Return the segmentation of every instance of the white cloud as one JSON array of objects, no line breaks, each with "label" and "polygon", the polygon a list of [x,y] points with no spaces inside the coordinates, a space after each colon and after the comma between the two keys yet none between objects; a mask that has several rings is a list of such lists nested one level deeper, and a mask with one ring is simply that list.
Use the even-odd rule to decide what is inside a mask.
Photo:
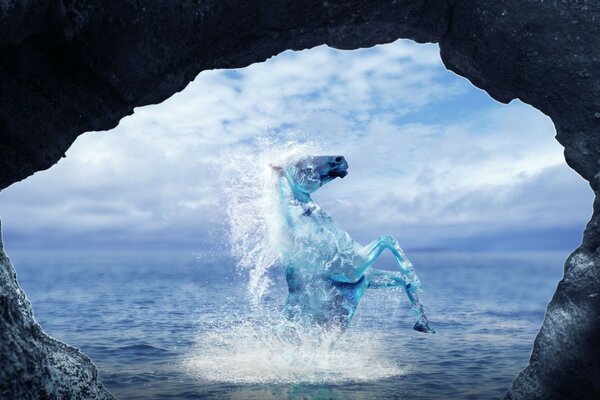
[{"label": "white cloud", "polygon": [[[229,154],[253,149],[252,139],[264,134],[318,139],[326,152],[345,155],[350,164],[350,175],[323,188],[315,198],[355,235],[368,237],[384,230],[389,233],[418,232],[419,238],[408,238],[416,245],[427,245],[431,238],[442,240],[452,226],[453,235],[468,235],[496,226],[514,230],[542,219],[552,226],[584,223],[591,198],[584,185],[564,164],[561,147],[552,139],[554,129],[548,118],[519,102],[506,106],[497,104],[442,67],[437,46],[401,42],[355,51],[337,51],[323,46],[302,52],[288,51],[265,62],[239,70],[202,72],[185,90],[161,104],[139,108],[111,132],[88,133],[79,138],[58,165],[0,193],[0,211],[8,228],[43,242],[52,231],[58,237],[86,240],[85,235],[101,236],[110,230],[113,240],[158,237],[170,242],[191,240],[209,230],[218,230],[223,217],[218,175]],[[575,193],[567,203],[577,211],[547,218],[559,190]],[[555,187],[543,186],[539,180],[553,170]],[[542,191],[539,198],[531,194],[532,189]],[[555,198],[543,196],[551,192]]]}]

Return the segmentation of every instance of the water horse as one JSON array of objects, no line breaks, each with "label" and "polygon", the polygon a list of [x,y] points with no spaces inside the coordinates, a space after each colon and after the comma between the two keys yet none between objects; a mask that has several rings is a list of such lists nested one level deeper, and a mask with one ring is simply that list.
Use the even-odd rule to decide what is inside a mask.
[{"label": "water horse", "polygon": [[[395,238],[385,235],[365,246],[360,245],[311,199],[311,195],[322,186],[338,177],[343,178],[348,174],[348,164],[343,156],[310,156],[279,166],[271,165],[277,174],[277,199],[279,218],[278,247],[288,286],[288,296],[282,312],[286,319],[305,327],[337,328],[342,331],[347,328],[365,291],[371,289],[403,287],[417,318],[414,329],[421,332],[434,333],[426,316],[418,295],[421,285],[412,264],[407,258]],[[392,252],[397,262],[397,271],[388,271],[375,268],[374,263],[381,253],[387,249]]]}]

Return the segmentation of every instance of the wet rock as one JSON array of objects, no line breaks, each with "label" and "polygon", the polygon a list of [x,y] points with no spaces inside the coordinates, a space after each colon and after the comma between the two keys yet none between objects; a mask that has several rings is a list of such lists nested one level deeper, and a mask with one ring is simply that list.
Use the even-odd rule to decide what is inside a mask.
[{"label": "wet rock", "polygon": [[[597,250],[597,244],[591,240],[594,234],[589,235],[587,229],[583,245],[566,260],[564,277],[559,283],[555,293],[547,308],[544,323],[535,341],[529,365],[516,379],[505,400],[532,399],[598,399],[600,392],[600,364],[598,360],[600,353],[600,267],[600,255]],[[588,226],[595,230],[600,210],[596,199],[594,215]]]},{"label": "wet rock", "polygon": [[598,200],[600,169],[600,120],[594,116],[600,109],[600,53],[596,49],[600,48],[600,3],[592,1],[478,1],[476,7],[464,1],[455,1],[448,31],[440,43],[442,58],[447,67],[464,76],[499,101],[504,102],[517,98],[536,107],[551,117],[557,129],[557,139],[565,148],[565,158],[568,164],[589,182],[596,195],[593,215],[585,230],[582,245],[565,261],[565,274],[548,306],[543,325],[535,341],[529,365],[515,380],[506,399],[600,399],[600,260],[598,250],[600,246],[600,204]]},{"label": "wet rock", "polygon": [[104,388],[98,379],[98,372],[91,360],[77,349],[67,345],[47,335],[35,321],[31,305],[17,283],[15,272],[3,248],[0,234],[0,358],[1,362],[0,373],[0,399],[113,399],[112,395]]}]

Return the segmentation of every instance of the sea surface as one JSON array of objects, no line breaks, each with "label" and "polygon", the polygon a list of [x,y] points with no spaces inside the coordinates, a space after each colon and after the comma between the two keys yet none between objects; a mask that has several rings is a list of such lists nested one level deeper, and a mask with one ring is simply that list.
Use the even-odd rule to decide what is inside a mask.
[{"label": "sea surface", "polygon": [[16,269],[19,282],[32,302],[36,318],[47,333],[80,349],[95,361],[105,386],[119,399],[384,399],[501,399],[518,372],[526,366],[534,338],[543,320],[544,310],[561,276],[567,252],[525,253],[484,253],[408,252],[425,289],[422,299],[436,333],[431,335],[413,331],[414,318],[404,294],[396,289],[371,290],[365,295],[350,329],[339,339],[305,337],[300,345],[285,343],[272,333],[278,311],[285,299],[286,287],[278,268],[271,270],[274,284],[260,306],[250,305],[247,293],[247,276],[237,268],[232,258],[193,252],[150,253],[68,252],[47,252],[29,253],[11,252],[10,256]]}]

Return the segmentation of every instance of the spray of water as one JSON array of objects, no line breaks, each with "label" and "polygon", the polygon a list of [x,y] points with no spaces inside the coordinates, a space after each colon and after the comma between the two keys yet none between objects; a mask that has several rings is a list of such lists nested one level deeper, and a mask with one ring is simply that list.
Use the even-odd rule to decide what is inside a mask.
[{"label": "spray of water", "polygon": [[[293,342],[283,339],[274,332],[270,320],[255,321],[249,320],[232,324],[225,321],[218,327],[202,335],[194,352],[194,356],[186,360],[185,367],[196,377],[208,382],[226,382],[240,384],[338,383],[351,381],[360,382],[374,381],[404,374],[408,368],[398,366],[386,351],[382,337],[375,332],[368,333],[358,330],[350,330],[340,337],[327,332],[305,332]],[[335,339],[335,347],[330,347]]]}]

